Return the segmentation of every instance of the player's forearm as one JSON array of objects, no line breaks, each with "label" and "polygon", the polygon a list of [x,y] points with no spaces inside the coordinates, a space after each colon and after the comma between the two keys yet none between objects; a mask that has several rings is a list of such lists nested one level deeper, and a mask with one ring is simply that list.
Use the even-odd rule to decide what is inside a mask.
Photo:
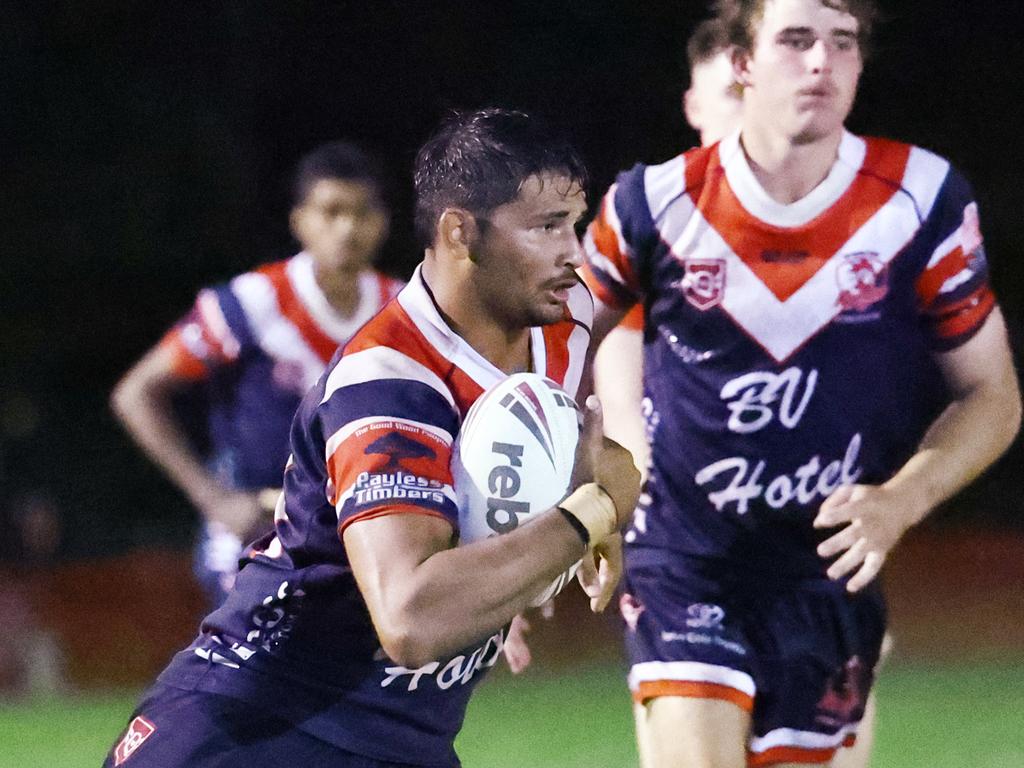
[{"label": "player's forearm", "polygon": [[552,511],[509,534],[438,552],[423,561],[415,570],[407,582],[393,626],[397,628],[393,651],[405,657],[400,663],[418,666],[451,654],[486,636],[524,610],[558,576],[579,559],[584,551],[580,536],[559,511]]},{"label": "player's forearm", "polygon": [[916,523],[938,505],[950,498],[982,473],[1008,448],[1018,431],[1021,419],[1021,404],[1015,379],[991,382],[978,387],[955,400],[944,410],[928,430],[918,450],[885,486],[909,500],[907,527]]},{"label": "player's forearm", "polygon": [[594,363],[594,386],[603,410],[604,433],[631,452],[637,467],[641,472],[645,471],[649,454],[641,405],[643,397],[642,372],[642,335],[639,331],[626,329],[615,329],[599,348]]},{"label": "player's forearm", "polygon": [[143,381],[134,380],[130,374],[117,385],[111,397],[111,408],[129,434],[145,453],[200,509],[215,495],[223,491],[216,479],[205,467],[200,458],[192,448],[185,434],[172,415],[170,392],[167,388]]}]

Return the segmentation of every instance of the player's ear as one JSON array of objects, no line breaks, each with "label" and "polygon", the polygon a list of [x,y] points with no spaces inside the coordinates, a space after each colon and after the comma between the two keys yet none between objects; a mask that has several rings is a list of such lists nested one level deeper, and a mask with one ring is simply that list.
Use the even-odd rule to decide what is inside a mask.
[{"label": "player's ear", "polygon": [[472,251],[476,240],[477,230],[475,221],[472,215],[463,209],[455,208],[446,208],[439,218],[438,229],[438,243],[456,258],[466,258],[473,262],[474,256]]},{"label": "player's ear", "polygon": [[301,204],[295,206],[290,210],[289,217],[289,228],[292,235],[297,242],[303,243],[304,219],[304,208]]},{"label": "player's ear", "polygon": [[749,52],[739,46],[734,46],[730,52],[730,57],[732,64],[735,80],[740,88],[745,88],[751,85],[749,66]]},{"label": "player's ear", "polygon": [[695,130],[700,131],[700,118],[698,106],[698,102],[694,96],[692,86],[683,93],[682,103],[683,113],[687,123]]}]

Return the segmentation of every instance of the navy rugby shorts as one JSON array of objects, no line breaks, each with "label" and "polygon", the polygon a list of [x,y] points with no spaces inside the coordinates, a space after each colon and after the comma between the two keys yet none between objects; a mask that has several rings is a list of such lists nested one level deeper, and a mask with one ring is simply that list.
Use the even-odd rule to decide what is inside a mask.
[{"label": "navy rugby shorts", "polygon": [[675,557],[671,564],[628,566],[621,606],[630,663],[629,684],[634,700],[640,704],[661,696],[683,696],[726,700],[752,714],[752,732],[748,747],[748,764],[758,766],[784,762],[819,763],[828,761],[837,748],[852,744],[866,703],[885,630],[885,606],[876,584],[853,596],[846,593],[845,586],[825,579],[779,583],[737,574],[735,570]]},{"label": "navy rugby shorts", "polygon": [[103,768],[254,768],[258,766],[315,766],[319,768],[415,768],[409,765],[381,761],[347,752],[297,729],[289,722],[244,702],[216,694],[183,690],[159,683],[150,689],[130,719],[129,724],[107,756]]}]

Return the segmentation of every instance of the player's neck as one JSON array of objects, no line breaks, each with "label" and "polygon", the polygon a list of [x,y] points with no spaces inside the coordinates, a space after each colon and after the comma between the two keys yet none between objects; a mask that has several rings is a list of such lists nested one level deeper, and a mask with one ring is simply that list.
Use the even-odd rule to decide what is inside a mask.
[{"label": "player's neck", "polygon": [[431,259],[426,259],[421,269],[423,278],[445,323],[477,352],[497,368],[508,374],[531,370],[530,329],[504,322],[492,313],[474,292],[456,280],[446,279],[435,273]]},{"label": "player's neck", "polygon": [[454,318],[450,320],[452,327],[468,344],[496,367],[507,374],[531,371],[530,338],[529,329],[521,328],[510,330],[494,323],[461,323]]},{"label": "player's neck", "polygon": [[790,138],[744,126],[741,136],[741,144],[752,172],[764,191],[774,200],[786,206],[805,197],[827,177],[837,157],[839,145],[842,139],[842,130],[810,142],[795,142]]},{"label": "player's neck", "polygon": [[324,269],[314,266],[314,273],[315,281],[330,305],[341,317],[351,317],[358,307],[361,297],[359,276],[362,270],[343,271]]}]

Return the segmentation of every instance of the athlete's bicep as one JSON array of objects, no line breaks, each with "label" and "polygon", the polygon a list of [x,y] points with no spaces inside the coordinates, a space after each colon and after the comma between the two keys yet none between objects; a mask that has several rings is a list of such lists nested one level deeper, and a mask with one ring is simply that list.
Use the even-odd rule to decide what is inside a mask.
[{"label": "athlete's bicep", "polygon": [[995,307],[974,336],[954,349],[936,354],[935,359],[953,395],[959,397],[978,390],[987,388],[1004,391],[1017,399],[1017,382],[1004,321],[1000,309]]},{"label": "athlete's bicep", "polygon": [[440,517],[411,513],[402,513],[360,520],[345,528],[343,540],[350,565],[378,633],[384,643],[405,624],[399,614],[407,603],[411,587],[415,582],[414,571],[429,557],[452,546],[454,532],[450,523]]},{"label": "athlete's bicep", "polygon": [[595,296],[594,307],[594,316],[591,346],[592,352],[596,353],[597,348],[610,332],[614,328],[619,324],[627,313],[628,309],[607,304]]}]

